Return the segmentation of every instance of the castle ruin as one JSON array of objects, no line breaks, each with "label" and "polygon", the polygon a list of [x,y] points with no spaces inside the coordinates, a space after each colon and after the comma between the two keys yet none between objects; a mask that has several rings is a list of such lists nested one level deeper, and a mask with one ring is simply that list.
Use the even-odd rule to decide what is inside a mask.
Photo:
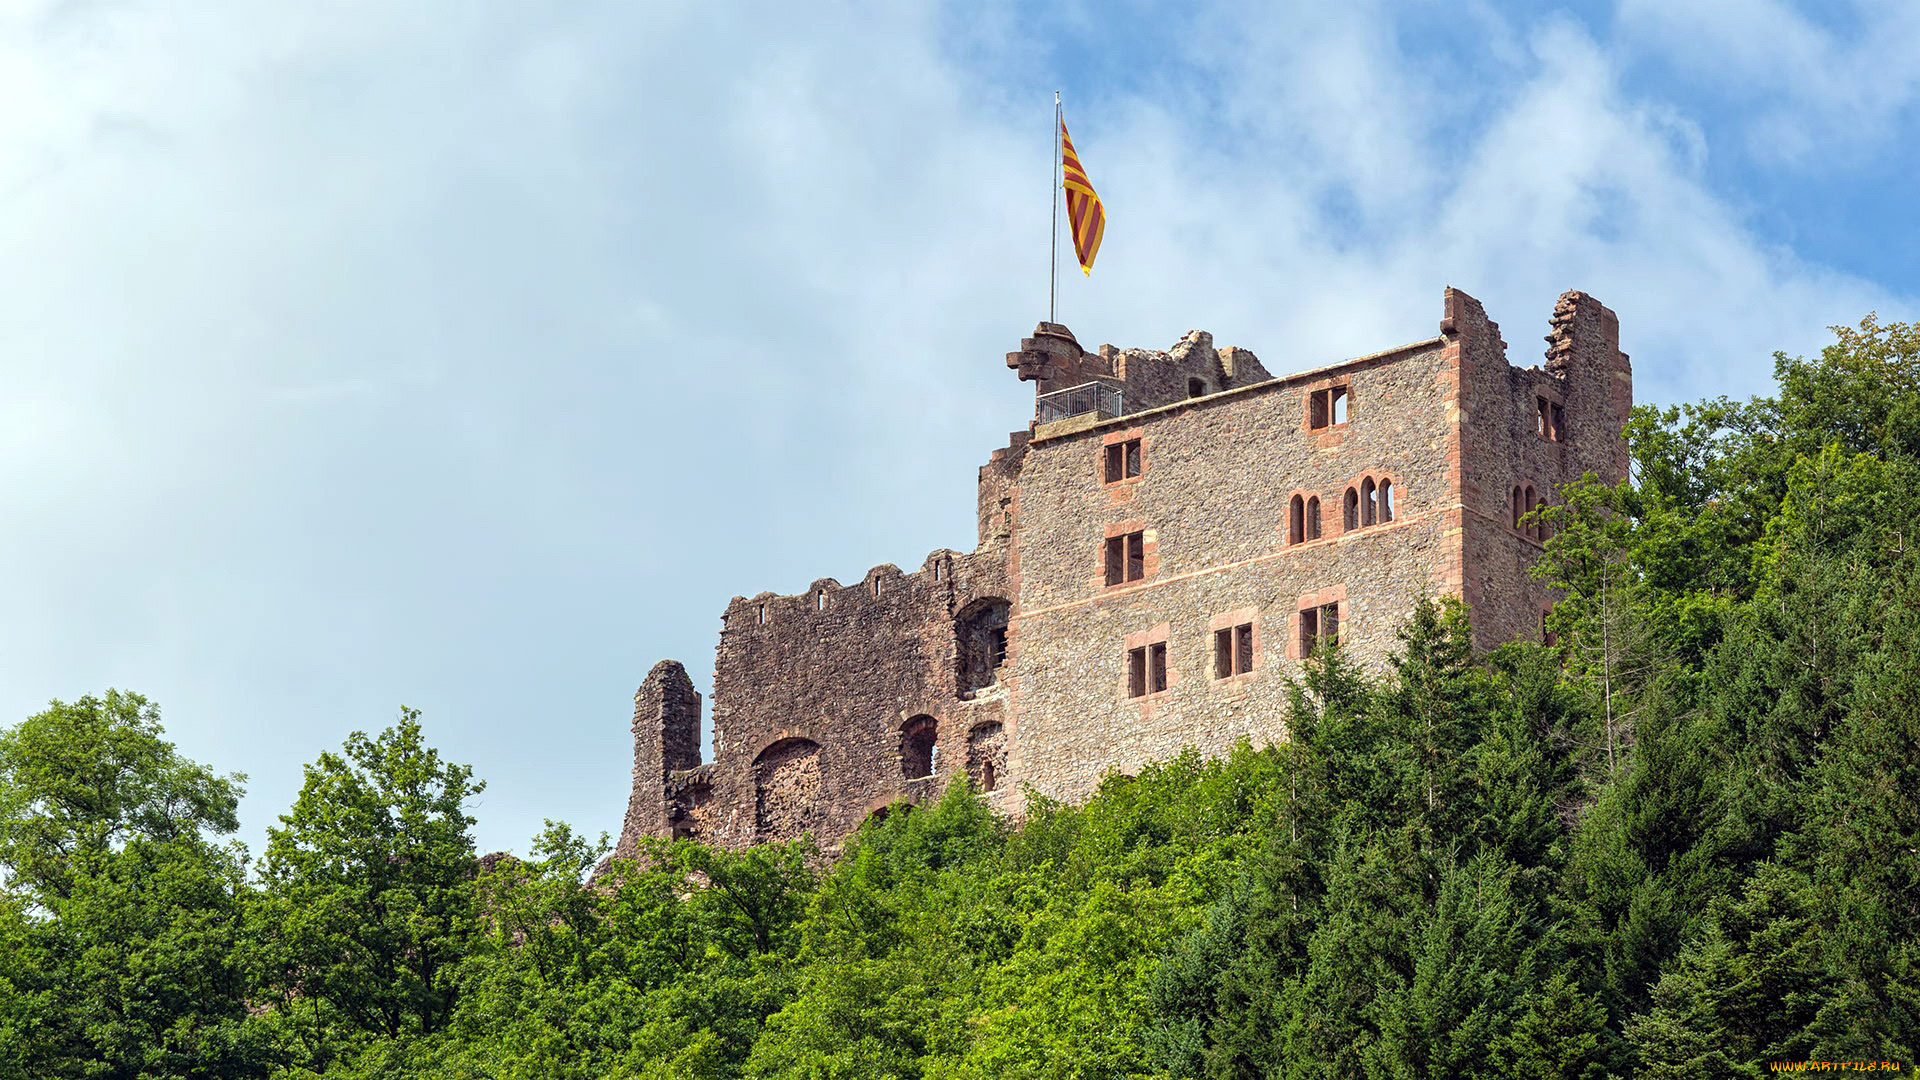
[{"label": "castle ruin", "polygon": [[636,695],[633,787],[617,855],[631,855],[640,836],[693,837],[728,848],[813,834],[830,852],[868,816],[901,801],[925,800],[964,774],[1005,814],[1020,816],[1027,793],[1080,801],[1110,771],[1130,772],[1191,746],[1219,755],[1243,737],[1259,744],[1285,738],[1286,679],[1316,644],[1334,640],[1364,664],[1381,664],[1419,597],[1453,595],[1467,603],[1476,648],[1538,637],[1553,594],[1527,575],[1544,539],[1522,516],[1587,471],[1617,482],[1628,468],[1623,429],[1633,398],[1615,313],[1580,291],[1561,295],[1551,318],[1545,366],[1510,366],[1498,328],[1470,295],[1448,288],[1436,337],[1279,378],[1245,348],[1214,348],[1210,335],[1195,330],[1166,351],[1081,347],[1066,326],[1043,322],[1006,363],[1037,386],[1036,417],[978,471],[978,540],[972,552],[936,550],[913,573],[883,564],[852,585],[821,578],[801,594],[734,597],[724,614],[713,684],[713,761],[700,760],[700,697],[677,661],[657,664]]}]

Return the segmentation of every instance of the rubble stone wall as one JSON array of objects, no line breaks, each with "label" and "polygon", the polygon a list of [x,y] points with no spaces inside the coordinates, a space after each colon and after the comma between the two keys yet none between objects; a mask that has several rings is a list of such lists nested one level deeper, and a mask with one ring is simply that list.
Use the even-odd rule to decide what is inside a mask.
[{"label": "rubble stone wall", "polygon": [[[1422,596],[1458,595],[1469,603],[1477,647],[1536,636],[1551,593],[1526,575],[1541,545],[1512,526],[1511,489],[1531,483],[1543,498],[1587,470],[1616,481],[1627,467],[1621,430],[1631,403],[1631,377],[1613,313],[1583,293],[1567,293],[1554,310],[1545,366],[1512,367],[1497,327],[1469,295],[1447,289],[1437,337],[1277,379],[1246,349],[1215,349],[1210,335],[1194,330],[1168,350],[1083,350],[1064,326],[1043,323],[1006,362],[1043,393],[1096,378],[1126,387],[1124,415],[1085,414],[1015,432],[979,471],[977,549],[935,552],[913,573],[882,565],[851,586],[822,578],[801,594],[734,597],[724,616],[713,685],[713,761],[698,760],[699,699],[677,663],[659,665],[636,697],[634,786],[620,849],[631,854],[639,836],[690,836],[731,847],[810,834],[830,853],[872,813],[931,797],[965,774],[1004,812],[1019,816],[1029,793],[1080,800],[1110,771],[1131,772],[1190,746],[1218,755],[1243,738],[1259,744],[1285,738],[1286,677],[1298,673],[1309,646],[1302,619],[1336,619],[1342,649],[1378,668],[1396,647],[1395,633]],[[1392,517],[1347,523],[1348,492],[1391,490]],[[1107,582],[1108,541],[1141,555],[1142,578]],[[1165,685],[1133,692],[1133,651],[1165,660]],[[1137,476],[1107,476],[1108,447],[1139,441]],[[1314,394],[1344,393],[1344,421],[1314,426]],[[1318,499],[1319,527],[1296,542],[1291,507]],[[1562,406],[1561,438],[1543,437],[1537,426],[1540,397]],[[1251,625],[1251,657],[1217,650]],[[927,725],[934,730],[932,775],[925,774]]]}]

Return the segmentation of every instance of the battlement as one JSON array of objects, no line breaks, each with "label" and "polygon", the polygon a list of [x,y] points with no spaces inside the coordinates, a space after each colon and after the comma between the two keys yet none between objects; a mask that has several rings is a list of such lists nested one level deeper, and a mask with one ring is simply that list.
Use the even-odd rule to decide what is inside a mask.
[{"label": "battlement", "polygon": [[[1384,665],[1399,626],[1422,596],[1455,595],[1467,602],[1477,648],[1537,636],[1554,593],[1527,574],[1546,537],[1527,515],[1584,473],[1624,477],[1632,376],[1614,314],[1586,293],[1564,293],[1550,317],[1545,365],[1512,366],[1498,327],[1470,295],[1446,289],[1436,336],[1277,377],[1252,353],[1191,330],[1167,350],[1082,348],[1066,326],[1042,322],[1006,363],[1036,387],[1036,416],[978,469],[976,548],[933,551],[914,572],[882,563],[853,585],[822,577],[800,593],[731,598],[723,618],[712,691],[713,761],[698,760],[699,699],[677,663],[659,664],[635,697],[635,784],[621,846],[641,835],[690,835],[731,847],[811,833],[830,849],[870,815],[929,797],[964,777],[1005,813],[1020,815],[1029,792],[1070,801],[1086,796],[1108,770],[1129,771],[1190,746],[1221,754],[1243,737],[1262,743],[1286,738],[1287,681],[1314,650],[1333,642],[1363,665]],[[1093,407],[1042,409],[1051,396],[1085,387]]]}]

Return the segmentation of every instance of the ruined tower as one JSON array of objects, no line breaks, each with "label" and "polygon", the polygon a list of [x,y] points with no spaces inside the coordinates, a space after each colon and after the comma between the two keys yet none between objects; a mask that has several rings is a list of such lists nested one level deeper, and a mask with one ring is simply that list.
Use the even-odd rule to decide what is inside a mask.
[{"label": "ruined tower", "polygon": [[1498,327],[1471,296],[1448,288],[1436,337],[1275,378],[1248,349],[1215,347],[1210,335],[1194,330],[1166,350],[1083,348],[1065,326],[1043,322],[1005,362],[1036,387],[1036,416],[978,471],[978,533],[973,551],[937,550],[911,573],[886,564],[851,586],[821,578],[801,594],[734,597],[724,614],[713,687],[713,761],[698,763],[699,699],[678,663],[659,664],[636,695],[634,784],[620,850],[630,852],[639,836],[693,836],[730,847],[810,833],[831,850],[868,815],[899,800],[922,800],[964,774],[1007,814],[1021,814],[1027,791],[1070,801],[1085,797],[1109,770],[1130,771],[1191,746],[1219,754],[1243,737],[1259,743],[1285,738],[1286,677],[1318,643],[1335,639],[1364,664],[1381,664],[1419,597],[1455,594],[1467,602],[1477,648],[1538,636],[1552,593],[1527,575],[1544,538],[1523,516],[1587,471],[1612,481],[1624,477],[1632,376],[1613,312],[1582,292],[1564,293],[1552,314],[1545,366],[1510,366]]}]

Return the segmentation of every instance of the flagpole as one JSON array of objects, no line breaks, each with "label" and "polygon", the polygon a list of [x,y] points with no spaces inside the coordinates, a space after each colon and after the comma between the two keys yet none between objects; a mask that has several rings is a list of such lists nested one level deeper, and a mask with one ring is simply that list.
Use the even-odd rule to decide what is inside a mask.
[{"label": "flagpole", "polygon": [[1061,127],[1061,105],[1060,92],[1056,91],[1056,110],[1053,125],[1053,140],[1056,148],[1052,161],[1052,171],[1050,187],[1052,192],[1052,217],[1050,238],[1049,324],[1056,321],[1057,261],[1057,230],[1058,208],[1061,190],[1060,137]]}]

